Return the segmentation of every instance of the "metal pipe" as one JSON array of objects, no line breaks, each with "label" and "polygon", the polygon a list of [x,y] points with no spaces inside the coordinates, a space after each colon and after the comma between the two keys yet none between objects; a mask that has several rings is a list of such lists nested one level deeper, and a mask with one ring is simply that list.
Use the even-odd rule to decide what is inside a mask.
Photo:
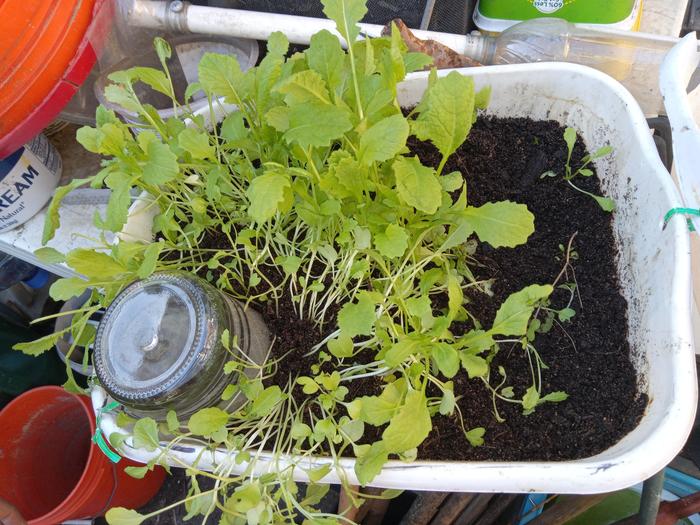
[{"label": "metal pipe", "polygon": [[655,525],[662,494],[664,481],[664,471],[663,469],[644,482],[642,491],[638,525]]},{"label": "metal pipe", "polygon": [[[340,37],[335,28],[335,23],[326,19],[232,9],[197,6],[178,0],[127,0],[124,12],[128,24],[155,29],[166,32],[185,32],[211,34],[262,40],[267,40],[271,33],[278,31],[283,32],[291,43],[308,45],[312,35],[323,29],[330,31]],[[462,54],[470,56],[480,56],[480,51],[483,45],[483,37],[416,30],[413,33],[419,38],[435,40]],[[384,26],[379,25],[359,23],[362,33],[371,37],[379,37]],[[341,38],[341,44],[347,45]]]}]

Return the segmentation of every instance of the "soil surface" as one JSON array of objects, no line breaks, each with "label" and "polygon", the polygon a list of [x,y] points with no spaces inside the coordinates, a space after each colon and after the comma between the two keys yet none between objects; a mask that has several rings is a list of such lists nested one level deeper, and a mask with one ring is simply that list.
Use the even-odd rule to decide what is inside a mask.
[{"label": "soil surface", "polygon": [[[637,379],[627,340],[627,305],[619,290],[616,266],[616,249],[611,226],[612,215],[602,210],[593,199],[573,189],[561,177],[567,154],[562,128],[557,122],[479,117],[468,139],[449,160],[443,172],[460,171],[466,180],[470,206],[506,199],[525,204],[535,217],[535,230],[524,247],[494,249],[482,242],[475,256],[480,265],[472,269],[479,279],[491,279],[493,298],[476,292],[469,297],[468,310],[489,327],[498,307],[507,296],[531,284],[552,284],[562,269],[564,257],[563,249],[575,233],[573,247],[578,257],[571,261],[579,289],[572,306],[577,312],[571,321],[555,325],[548,333],[538,335],[533,343],[548,369],[542,370],[542,393],[565,391],[570,396],[565,402],[540,404],[533,413],[524,417],[521,406],[499,401],[497,407],[504,422],[495,420],[491,395],[480,380],[470,380],[463,371],[452,380],[466,428],[485,427],[485,445],[474,448],[467,443],[456,416],[434,416],[432,432],[419,449],[418,459],[451,460],[565,460],[588,457],[607,449],[635,427],[646,408],[647,396],[637,392]],[[316,358],[303,356],[322,337],[311,321],[298,320],[289,297],[281,299],[278,312],[270,306],[260,309],[276,338],[274,353],[278,357],[286,355],[273,381],[283,387],[291,375],[309,375]],[[527,356],[519,345],[503,345],[492,363],[493,379],[499,366],[505,367],[516,397],[520,399],[532,380]],[[437,166],[441,157],[433,145],[412,138],[408,146],[427,165]],[[379,393],[382,382],[376,378],[352,381],[347,399]],[[590,192],[602,194],[597,177],[577,178],[576,184]],[[571,294],[559,289],[552,295],[552,308],[565,308]],[[579,140],[571,157],[574,170],[587,152]],[[380,439],[382,429],[366,425],[364,443]],[[551,169],[560,176],[541,179],[540,175]],[[207,239],[201,245],[217,246],[219,239]],[[305,396],[297,386],[294,394],[300,402]],[[357,361],[370,360],[370,356],[359,355]]]}]

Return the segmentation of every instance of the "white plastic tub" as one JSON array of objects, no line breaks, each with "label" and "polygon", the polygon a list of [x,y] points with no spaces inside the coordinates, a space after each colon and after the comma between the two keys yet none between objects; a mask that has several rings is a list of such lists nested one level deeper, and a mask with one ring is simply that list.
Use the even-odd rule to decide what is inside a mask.
[{"label": "white plastic tub", "polygon": [[[440,461],[390,462],[373,482],[372,486],[419,490],[489,492],[598,493],[629,487],[651,476],[671,461],[686,441],[694,419],[697,398],[694,355],[690,317],[690,269],[688,233],[683,221],[673,221],[665,230],[661,229],[664,213],[681,204],[676,189],[658,157],[643,114],[630,94],[618,83],[602,73],[581,66],[557,63],[489,67],[462,70],[474,78],[477,88],[490,85],[494,89],[488,113],[500,116],[528,116],[535,119],[554,119],[579,130],[591,152],[606,143],[614,146],[614,154],[596,164],[606,193],[618,202],[613,228],[620,247],[619,272],[629,306],[629,328],[634,362],[651,403],[638,427],[605,452],[586,459],[562,462],[458,462]],[[175,466],[197,462],[199,467],[210,470],[224,465],[240,473],[244,467],[232,465],[224,452],[204,452],[198,445],[170,451],[170,463]],[[417,103],[427,83],[426,73],[413,74],[400,88],[400,99],[405,106]],[[146,462],[157,454],[131,448],[128,439],[123,453],[133,459]],[[103,415],[101,427],[106,436],[117,430],[114,413]],[[96,410],[105,405],[105,392],[97,386],[91,393]],[[355,484],[352,458],[341,462],[350,481]],[[255,468],[261,472],[271,467],[271,463],[258,460]],[[323,481],[337,483],[339,477],[332,471]],[[298,481],[306,480],[303,469],[295,470]],[[317,457],[316,465],[329,460]]]}]

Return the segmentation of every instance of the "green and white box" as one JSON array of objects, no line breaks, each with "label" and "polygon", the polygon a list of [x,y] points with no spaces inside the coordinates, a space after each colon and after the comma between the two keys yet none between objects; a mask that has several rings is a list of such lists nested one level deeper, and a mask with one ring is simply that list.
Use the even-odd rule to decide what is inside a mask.
[{"label": "green and white box", "polygon": [[481,31],[498,33],[521,21],[543,17],[551,17],[562,18],[572,23],[590,24],[623,30],[637,30],[641,16],[642,0],[479,0],[474,13],[474,22]]}]

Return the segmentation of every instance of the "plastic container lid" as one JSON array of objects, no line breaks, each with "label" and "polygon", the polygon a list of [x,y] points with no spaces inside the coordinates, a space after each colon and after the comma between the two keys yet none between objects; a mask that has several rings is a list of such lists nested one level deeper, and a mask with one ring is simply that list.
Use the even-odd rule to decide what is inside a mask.
[{"label": "plastic container lid", "polygon": [[199,372],[211,341],[206,341],[209,315],[206,308],[206,295],[204,290],[185,274],[177,273],[162,273],[132,284],[119,295],[107,310],[97,331],[94,358],[96,372],[101,382],[114,398],[126,404],[134,402],[143,408],[159,406],[171,397],[174,390]]}]

